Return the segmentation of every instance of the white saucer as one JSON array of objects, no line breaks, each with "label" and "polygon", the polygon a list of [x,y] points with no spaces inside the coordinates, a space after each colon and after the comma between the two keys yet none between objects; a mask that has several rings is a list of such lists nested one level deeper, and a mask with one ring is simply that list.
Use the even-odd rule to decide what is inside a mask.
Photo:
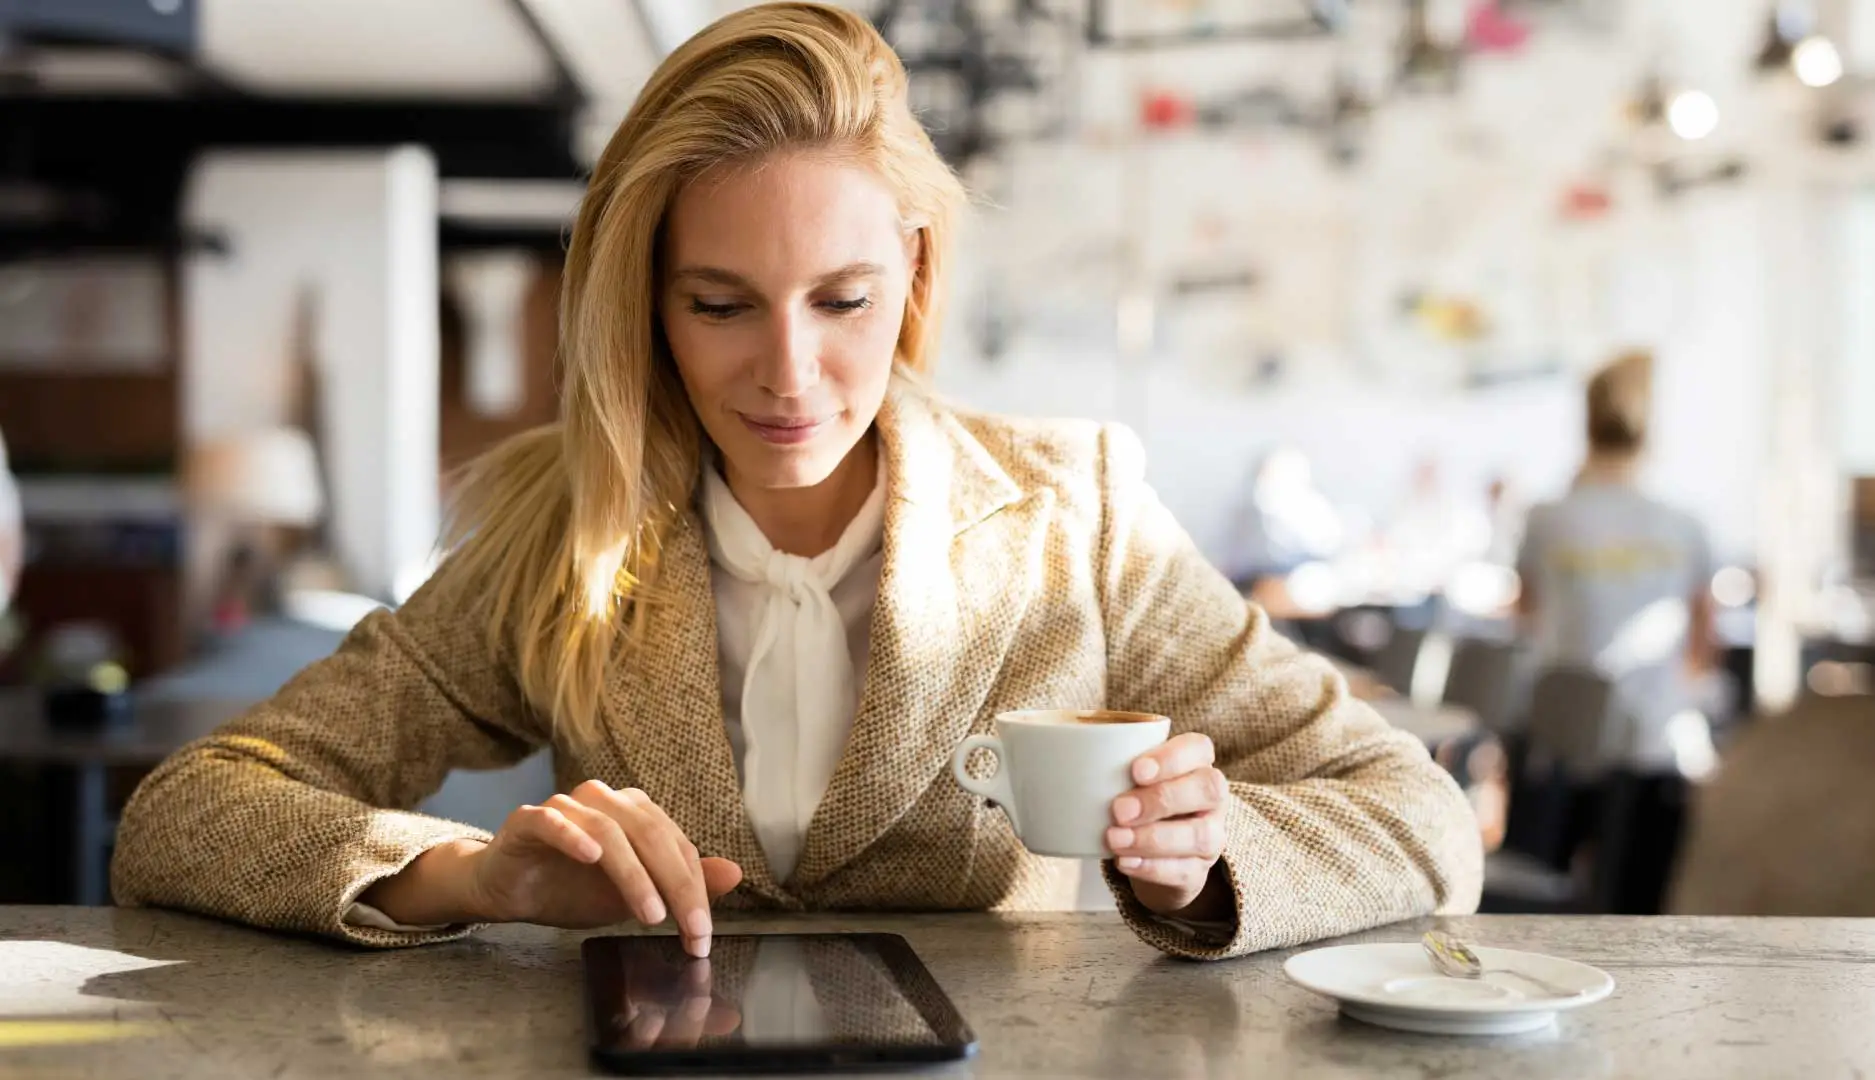
[{"label": "white saucer", "polygon": [[1588,965],[1541,954],[1483,947],[1474,949],[1487,969],[1512,969],[1575,992],[1572,996],[1550,995],[1512,975],[1493,973],[1478,981],[1440,976],[1418,942],[1330,946],[1298,954],[1285,962],[1285,973],[1301,986],[1337,1000],[1346,1015],[1371,1024],[1420,1033],[1466,1035],[1507,1035],[1539,1030],[1553,1023],[1558,1012],[1579,1008],[1606,998],[1615,987],[1609,974]]}]

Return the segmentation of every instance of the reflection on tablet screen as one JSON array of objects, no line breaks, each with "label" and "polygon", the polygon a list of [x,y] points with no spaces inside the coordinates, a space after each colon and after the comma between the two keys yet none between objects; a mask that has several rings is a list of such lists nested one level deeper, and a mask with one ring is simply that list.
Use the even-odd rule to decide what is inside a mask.
[{"label": "reflection on tablet screen", "polygon": [[930,1017],[932,989],[926,993],[880,953],[879,939],[863,935],[793,935],[768,937],[730,936],[716,938],[710,959],[696,961],[683,953],[675,937],[640,938],[623,940],[617,958],[621,988],[610,1031],[614,1045],[649,1048],[855,1044],[865,1045],[928,1044],[941,1039]]}]

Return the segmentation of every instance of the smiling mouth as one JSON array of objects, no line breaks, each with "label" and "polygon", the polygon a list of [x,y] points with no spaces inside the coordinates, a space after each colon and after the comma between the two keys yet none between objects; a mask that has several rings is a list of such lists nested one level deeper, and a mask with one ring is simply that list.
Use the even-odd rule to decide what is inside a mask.
[{"label": "smiling mouth", "polygon": [[772,444],[791,445],[809,441],[831,422],[832,417],[796,417],[758,416],[738,413],[739,418],[755,435]]}]

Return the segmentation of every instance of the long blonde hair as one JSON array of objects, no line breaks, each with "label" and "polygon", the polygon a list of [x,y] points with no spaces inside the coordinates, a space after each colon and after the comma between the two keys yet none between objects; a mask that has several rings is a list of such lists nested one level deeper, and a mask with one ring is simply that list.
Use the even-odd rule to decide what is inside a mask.
[{"label": "long blonde hair", "polygon": [[512,665],[529,706],[549,717],[556,732],[581,746],[600,735],[599,697],[607,666],[642,627],[646,604],[657,602],[655,582],[660,546],[685,513],[699,475],[703,435],[666,346],[657,317],[658,247],[667,210],[683,184],[712,168],[791,150],[833,151],[871,168],[895,190],[906,227],[917,229],[920,249],[894,362],[916,373],[928,369],[935,347],[949,233],[965,193],[908,108],[904,66],[876,30],[858,15],[821,3],[783,2],[743,9],[705,28],[660,63],[596,164],[570,240],[562,283],[559,325],[563,391],[560,422],[513,437],[469,465],[459,485],[443,540],[452,553],[442,570],[485,606],[490,648]]}]

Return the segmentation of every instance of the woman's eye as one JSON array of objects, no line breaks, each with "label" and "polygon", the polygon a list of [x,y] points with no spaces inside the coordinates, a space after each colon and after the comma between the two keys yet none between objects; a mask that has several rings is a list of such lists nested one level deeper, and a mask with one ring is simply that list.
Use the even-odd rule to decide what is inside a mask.
[{"label": "woman's eye", "polygon": [[698,298],[693,298],[690,307],[691,313],[708,318],[723,319],[733,316],[741,310],[742,305],[733,302],[723,303],[711,303]]},{"label": "woman's eye", "polygon": [[824,301],[821,306],[825,309],[840,313],[846,313],[859,311],[872,307],[872,300],[868,297],[863,296],[850,299]]}]

